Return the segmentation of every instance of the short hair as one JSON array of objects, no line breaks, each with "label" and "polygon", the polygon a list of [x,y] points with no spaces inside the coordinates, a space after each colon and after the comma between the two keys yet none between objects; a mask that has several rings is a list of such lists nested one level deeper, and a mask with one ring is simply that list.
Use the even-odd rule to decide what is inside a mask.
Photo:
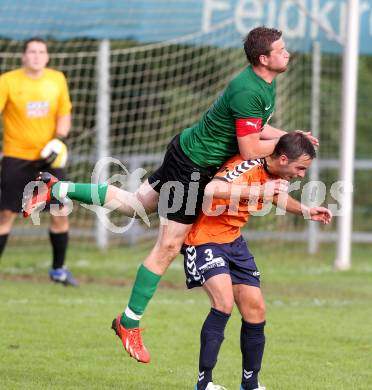
[{"label": "short hair", "polygon": [[278,158],[282,155],[286,155],[290,161],[296,160],[303,155],[308,155],[313,160],[316,156],[316,152],[314,146],[311,142],[308,137],[303,134],[299,132],[292,132],[282,136],[276,145],[272,154],[272,158]]},{"label": "short hair", "polygon": [[260,64],[259,56],[264,55],[269,56],[272,49],[272,43],[280,39],[282,35],[282,32],[274,28],[268,28],[264,26],[260,26],[251,30],[243,40],[244,46],[244,50],[249,63],[255,66]]},{"label": "short hair", "polygon": [[35,36],[36,37],[32,37],[24,41],[23,46],[23,53],[27,52],[28,46],[31,42],[36,42],[43,43],[46,47],[47,45],[47,44],[45,40],[39,37]]}]

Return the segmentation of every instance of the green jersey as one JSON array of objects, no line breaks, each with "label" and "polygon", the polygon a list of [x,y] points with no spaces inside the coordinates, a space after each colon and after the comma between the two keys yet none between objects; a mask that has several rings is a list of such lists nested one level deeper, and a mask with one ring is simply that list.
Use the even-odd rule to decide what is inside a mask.
[{"label": "green jersey", "polygon": [[195,163],[203,167],[212,166],[218,167],[231,157],[239,152],[237,137],[261,131],[264,125],[270,120],[275,108],[275,95],[276,85],[275,80],[270,84],[265,81],[254,72],[250,65],[230,82],[222,94],[195,125],[182,131],[180,138],[181,147],[185,154]]}]

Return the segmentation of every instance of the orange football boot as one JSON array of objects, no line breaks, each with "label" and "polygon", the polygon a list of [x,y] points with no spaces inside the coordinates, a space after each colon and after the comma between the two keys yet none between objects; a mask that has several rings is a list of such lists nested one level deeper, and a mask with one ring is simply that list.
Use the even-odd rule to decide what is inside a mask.
[{"label": "orange football boot", "polygon": [[128,329],[124,328],[120,322],[121,316],[120,314],[112,321],[112,328],[116,334],[121,340],[125,349],[128,353],[128,354],[139,362],[146,363],[150,363],[150,355],[146,348],[143,344],[140,332],[144,329],[138,328],[134,328]]},{"label": "orange football boot", "polygon": [[51,174],[47,172],[40,172],[39,176],[35,180],[46,184],[33,188],[33,192],[28,192],[23,194],[22,207],[24,219],[28,217],[36,210],[50,203],[51,197],[52,186],[59,181],[56,177]]}]

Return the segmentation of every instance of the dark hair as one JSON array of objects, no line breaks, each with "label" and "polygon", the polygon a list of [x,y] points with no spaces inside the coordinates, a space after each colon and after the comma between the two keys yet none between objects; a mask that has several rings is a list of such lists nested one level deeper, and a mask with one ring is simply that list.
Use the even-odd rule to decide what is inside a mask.
[{"label": "dark hair", "polygon": [[45,44],[45,46],[47,46],[46,41],[39,37],[32,37],[24,41],[23,46],[23,53],[27,52],[28,46],[31,42],[37,42]]},{"label": "dark hair", "polygon": [[282,155],[286,155],[290,161],[297,160],[300,156],[304,155],[308,155],[313,160],[316,156],[316,152],[314,147],[310,140],[303,134],[298,132],[292,132],[282,136],[276,145],[272,154],[272,158],[277,158]]},{"label": "dark hair", "polygon": [[269,56],[272,49],[272,43],[280,39],[282,35],[282,32],[278,30],[273,28],[269,28],[262,26],[251,30],[243,40],[244,44],[244,49],[247,58],[250,63],[255,66],[260,64],[259,56],[264,55]]}]

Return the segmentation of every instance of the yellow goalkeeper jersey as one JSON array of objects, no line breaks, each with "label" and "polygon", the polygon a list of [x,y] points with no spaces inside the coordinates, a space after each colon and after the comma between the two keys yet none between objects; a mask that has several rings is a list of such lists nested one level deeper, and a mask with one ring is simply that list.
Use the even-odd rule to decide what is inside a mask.
[{"label": "yellow goalkeeper jersey", "polygon": [[4,132],[3,137],[3,155],[29,160],[36,160],[41,158],[40,153],[43,148],[55,135],[57,118],[71,113],[71,103],[66,80],[62,72],[46,68],[40,78],[32,79],[27,76],[24,69],[20,68],[3,74],[0,78],[0,113],[2,111]]}]

